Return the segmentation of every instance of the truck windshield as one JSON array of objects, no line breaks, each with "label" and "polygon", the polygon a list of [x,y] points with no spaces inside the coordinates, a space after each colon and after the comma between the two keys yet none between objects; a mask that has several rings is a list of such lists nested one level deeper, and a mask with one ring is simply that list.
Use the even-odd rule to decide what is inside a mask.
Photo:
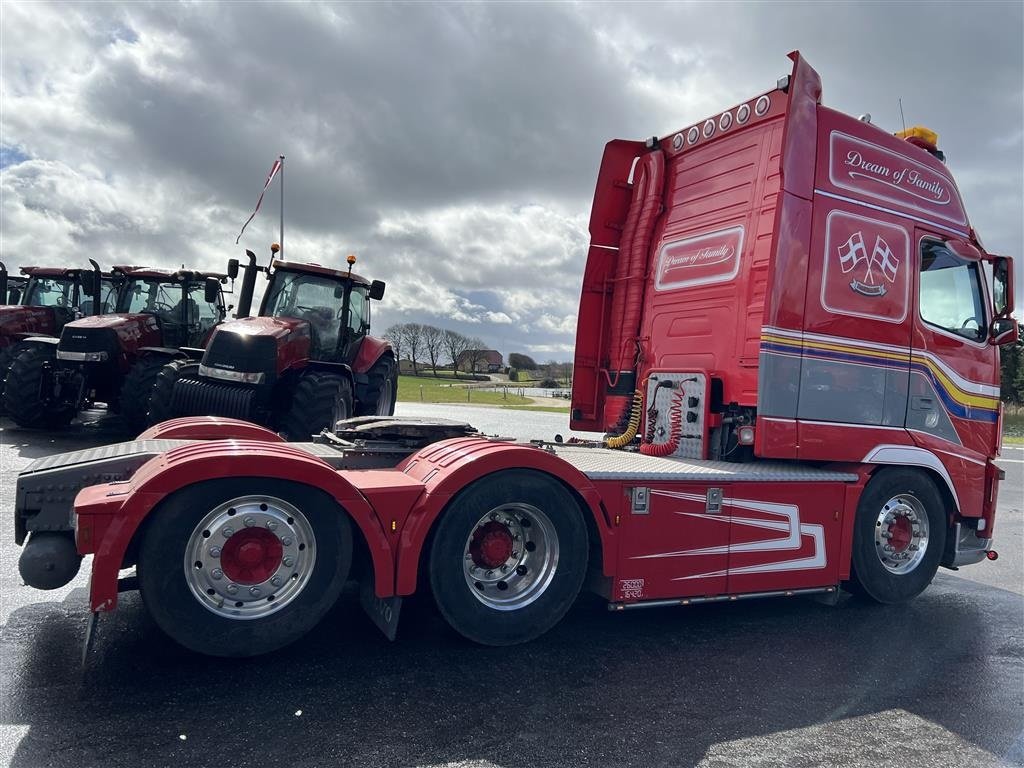
[{"label": "truck windshield", "polygon": [[273,317],[287,317],[306,321],[310,324],[313,349],[311,355],[317,359],[325,359],[331,356],[336,348],[341,324],[341,315],[345,286],[341,281],[326,276],[278,271],[267,295],[264,314]]},{"label": "truck windshield", "polygon": [[920,282],[920,312],[922,320],[929,324],[974,341],[985,340],[986,328],[978,265],[959,257],[941,243],[926,241],[923,246]]},{"label": "truck windshield", "polygon": [[73,303],[74,291],[74,281],[69,278],[45,277],[31,277],[29,281],[26,298],[24,304],[33,306],[54,307],[71,307]]}]

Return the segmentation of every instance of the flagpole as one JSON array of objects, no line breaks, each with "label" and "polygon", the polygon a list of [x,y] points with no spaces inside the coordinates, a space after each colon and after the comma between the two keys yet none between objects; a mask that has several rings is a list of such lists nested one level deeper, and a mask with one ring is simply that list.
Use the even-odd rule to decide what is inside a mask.
[{"label": "flagpole", "polygon": [[282,259],[284,259],[284,163],[285,155],[279,155],[280,165],[280,254]]}]

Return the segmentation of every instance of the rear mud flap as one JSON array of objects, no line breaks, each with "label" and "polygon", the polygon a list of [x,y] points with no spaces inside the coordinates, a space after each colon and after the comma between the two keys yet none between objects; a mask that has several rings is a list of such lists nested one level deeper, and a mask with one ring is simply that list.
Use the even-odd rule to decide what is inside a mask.
[{"label": "rear mud flap", "polygon": [[360,604],[373,622],[390,641],[395,641],[402,602],[400,595],[387,598],[380,598],[375,595],[372,577],[360,582],[359,589]]}]

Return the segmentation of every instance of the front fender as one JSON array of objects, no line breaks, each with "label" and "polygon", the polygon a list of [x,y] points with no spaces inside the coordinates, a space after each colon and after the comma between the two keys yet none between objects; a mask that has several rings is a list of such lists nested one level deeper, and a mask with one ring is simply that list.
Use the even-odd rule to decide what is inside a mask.
[{"label": "front fender", "polygon": [[326,492],[343,507],[366,540],[379,593],[390,594],[393,589],[393,559],[386,535],[366,498],[341,474],[323,461],[283,443],[237,440],[218,440],[181,446],[155,457],[140,468],[130,480],[93,486],[83,489],[75,499],[76,541],[80,554],[94,553],[90,591],[92,611],[111,611],[117,607],[118,573],[129,545],[145,519],[171,494],[191,484],[228,477],[249,477],[270,478],[302,483]]},{"label": "front fender", "polygon": [[23,345],[57,346],[60,338],[52,336],[29,336],[19,340],[19,343]]},{"label": "front fender", "polygon": [[613,574],[614,558],[614,529],[601,501],[601,497],[589,478],[569,463],[541,448],[525,444],[494,441],[478,438],[457,438],[433,444],[406,459],[398,468],[410,477],[423,483],[425,490],[403,525],[396,554],[397,566],[395,585],[396,595],[407,595],[415,592],[419,562],[424,544],[433,525],[456,494],[473,482],[489,474],[508,469],[527,469],[548,474],[561,482],[583,502],[585,514],[589,512],[600,538],[603,557],[602,569],[606,576]]}]

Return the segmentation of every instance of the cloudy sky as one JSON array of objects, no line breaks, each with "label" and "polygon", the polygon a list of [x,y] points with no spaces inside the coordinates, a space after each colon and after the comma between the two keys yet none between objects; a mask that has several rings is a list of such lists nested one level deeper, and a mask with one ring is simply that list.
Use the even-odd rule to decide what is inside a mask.
[{"label": "cloudy sky", "polygon": [[247,245],[262,254],[277,235],[277,187],[237,248],[233,243],[277,154],[286,154],[286,247],[291,259],[337,263],[354,250],[364,275],[389,281],[388,294],[374,317],[376,329],[409,319],[457,328],[503,351],[529,351],[541,360],[571,358],[591,194],[603,146],[609,139],[664,135],[766,89],[790,69],[786,52],[799,48],[824,79],[824,103],[850,113],[870,112],[878,125],[898,130],[900,97],[908,122],[937,130],[975,225],[990,251],[1021,254],[1024,176],[1024,16],[1021,3],[619,4],[279,4],[259,3],[57,4],[4,2],[0,7],[0,165],[3,169],[0,256],[10,267],[25,264],[150,263],[220,268]]}]

